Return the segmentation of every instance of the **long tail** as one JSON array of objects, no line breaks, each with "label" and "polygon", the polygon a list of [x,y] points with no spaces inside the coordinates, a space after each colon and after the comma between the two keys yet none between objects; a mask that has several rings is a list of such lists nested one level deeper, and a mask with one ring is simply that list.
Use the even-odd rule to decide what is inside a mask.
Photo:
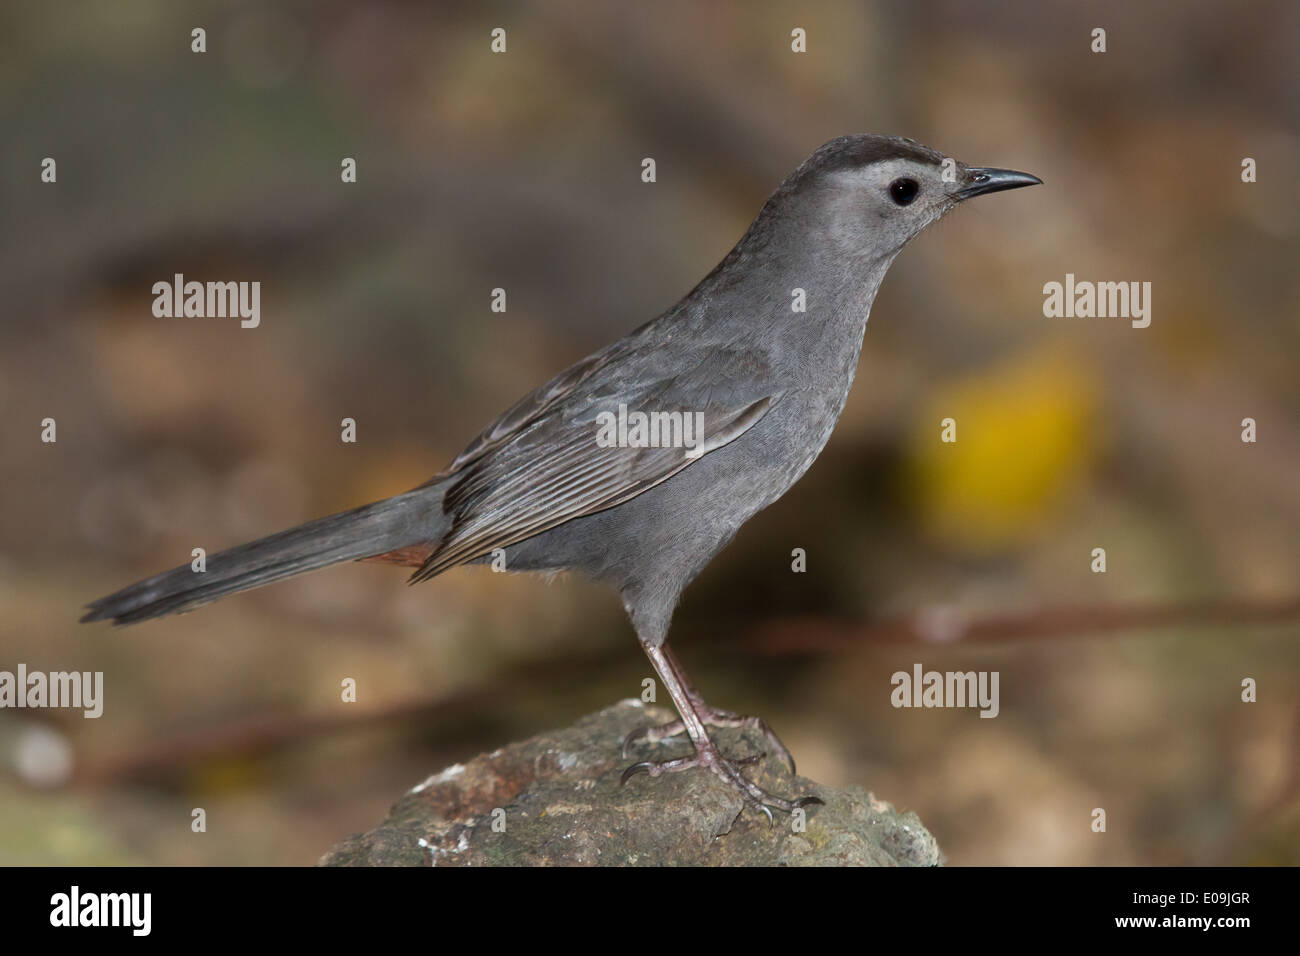
[{"label": "long tail", "polygon": [[337,563],[384,554],[396,549],[411,547],[439,537],[446,519],[441,510],[442,488],[430,486],[324,518],[207,557],[205,572],[196,572],[187,564],[133,584],[90,604],[81,622],[111,619],[120,625],[189,610],[232,594]]}]

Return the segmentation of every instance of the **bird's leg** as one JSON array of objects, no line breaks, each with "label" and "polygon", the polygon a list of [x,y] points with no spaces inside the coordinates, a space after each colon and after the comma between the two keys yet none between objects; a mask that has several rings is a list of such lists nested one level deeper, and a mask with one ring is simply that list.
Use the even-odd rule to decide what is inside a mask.
[{"label": "bird's leg", "polygon": [[[789,751],[765,720],[759,716],[737,714],[733,712],[715,708],[706,703],[696,689],[671,650],[665,644],[661,650],[670,667],[681,682],[683,689],[693,705],[696,714],[704,725],[721,728],[745,728],[757,730],[763,735],[772,751],[787,764],[793,776],[796,772],[795,762]],[[655,744],[678,736],[687,730],[685,722],[681,719],[661,725],[638,728],[625,737],[622,747],[623,756],[627,757],[632,746],[642,742]]]},{"label": "bird's leg", "polygon": [[788,752],[761,720],[713,710],[700,699],[676,660],[666,648],[642,643],[643,647],[680,715],[682,720],[652,730],[655,741],[686,732],[696,750],[692,756],[656,762],[642,762],[629,767],[622,776],[621,784],[642,771],[652,776],[698,767],[706,767],[740,791],[746,802],[771,818],[770,806],[789,812],[800,807],[823,802],[815,797],[806,797],[792,801],[769,793],[741,775],[739,768],[757,761],[762,755],[732,761],[723,756],[705,729],[706,723],[722,726],[750,726],[763,728],[770,742],[792,764]]}]

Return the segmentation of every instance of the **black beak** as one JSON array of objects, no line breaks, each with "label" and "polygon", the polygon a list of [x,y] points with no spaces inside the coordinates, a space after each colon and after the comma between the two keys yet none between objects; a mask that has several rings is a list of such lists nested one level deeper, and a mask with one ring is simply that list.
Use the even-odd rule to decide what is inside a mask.
[{"label": "black beak", "polygon": [[960,201],[984,194],[1041,184],[1041,180],[1031,174],[1012,170],[992,168],[967,168],[968,184],[954,195]]}]

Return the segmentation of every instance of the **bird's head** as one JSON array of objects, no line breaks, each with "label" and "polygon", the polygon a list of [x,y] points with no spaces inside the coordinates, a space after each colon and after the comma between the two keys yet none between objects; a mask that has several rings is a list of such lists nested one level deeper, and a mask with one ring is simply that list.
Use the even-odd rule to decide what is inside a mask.
[{"label": "bird's head", "polygon": [[965,200],[984,194],[1042,183],[1031,174],[1006,169],[971,167],[909,139],[874,135],[842,136],[823,145],[789,177],[772,199],[784,199],[785,212],[805,221],[819,221],[825,234],[842,252],[855,256],[892,258],[906,242]]}]

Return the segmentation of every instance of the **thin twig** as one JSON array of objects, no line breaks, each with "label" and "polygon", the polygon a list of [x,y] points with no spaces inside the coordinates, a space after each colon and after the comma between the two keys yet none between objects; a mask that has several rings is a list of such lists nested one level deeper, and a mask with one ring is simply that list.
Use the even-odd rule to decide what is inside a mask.
[{"label": "thin twig", "polygon": [[869,625],[815,617],[784,620],[761,626],[743,642],[748,650],[778,656],[834,652],[865,644],[950,643],[984,643],[1110,635],[1118,632],[1156,628],[1270,624],[1300,621],[1300,597],[1271,601],[1233,600],[1154,605],[1070,606],[984,616],[966,616],[958,611],[940,609],[880,624]]}]

